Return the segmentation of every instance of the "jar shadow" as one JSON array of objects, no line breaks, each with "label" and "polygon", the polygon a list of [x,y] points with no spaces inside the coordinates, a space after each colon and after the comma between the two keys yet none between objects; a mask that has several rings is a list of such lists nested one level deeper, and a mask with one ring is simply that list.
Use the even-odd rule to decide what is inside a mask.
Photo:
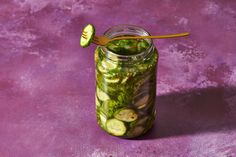
[{"label": "jar shadow", "polygon": [[193,90],[180,92],[157,96],[156,98],[157,118],[154,125],[151,130],[144,135],[135,139],[139,140],[165,138],[176,136],[195,134],[207,132],[218,132],[222,130],[232,130],[236,129],[236,87],[217,87],[213,88],[199,89]]}]

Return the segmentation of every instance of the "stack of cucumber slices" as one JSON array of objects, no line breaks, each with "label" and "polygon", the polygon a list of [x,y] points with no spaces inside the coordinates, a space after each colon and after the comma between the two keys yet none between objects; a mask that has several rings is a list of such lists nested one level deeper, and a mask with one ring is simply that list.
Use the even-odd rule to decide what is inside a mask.
[{"label": "stack of cucumber slices", "polygon": [[[137,102],[134,103],[136,104],[129,105],[125,105],[119,104],[122,102],[118,100],[117,101],[113,100],[112,99],[111,97],[100,89],[97,89],[96,96],[97,115],[99,123],[103,129],[112,135],[117,136],[127,137],[129,138],[138,136],[145,132],[146,127],[150,127],[149,126],[148,120],[149,122],[151,118],[152,120],[152,115],[148,115],[144,108],[148,108],[153,106],[154,104],[155,103],[148,104],[147,95],[146,95]],[[138,108],[136,103],[142,103],[139,101],[143,101],[142,108],[140,109]]]}]

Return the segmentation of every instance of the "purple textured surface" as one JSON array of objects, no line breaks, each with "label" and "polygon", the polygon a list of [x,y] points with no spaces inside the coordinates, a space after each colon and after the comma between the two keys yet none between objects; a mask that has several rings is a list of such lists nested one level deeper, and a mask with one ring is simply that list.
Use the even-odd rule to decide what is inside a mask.
[{"label": "purple textured surface", "polygon": [[[158,157],[231,157],[236,156],[236,38],[236,0],[183,0],[179,1],[169,0],[131,0],[127,1],[115,0],[28,0],[0,0],[0,157],[7,157]],[[79,46],[79,38],[82,28],[88,23],[92,23],[96,26],[98,35],[113,25],[122,24],[132,24],[144,27],[152,34],[177,33],[187,31],[191,32],[191,36],[186,38],[155,40],[155,44],[158,48],[160,55],[158,68],[157,91],[157,120],[153,129],[146,135],[134,140],[121,139],[108,135],[100,129],[96,122],[94,97],[95,89],[94,61],[93,54],[95,46],[84,49]]]}]

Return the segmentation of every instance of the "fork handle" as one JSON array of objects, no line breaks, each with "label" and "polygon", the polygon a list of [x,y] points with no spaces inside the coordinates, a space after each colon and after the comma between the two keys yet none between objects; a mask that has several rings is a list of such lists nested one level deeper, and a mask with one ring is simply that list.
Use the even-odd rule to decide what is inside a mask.
[{"label": "fork handle", "polygon": [[128,39],[148,39],[146,38],[155,39],[160,39],[169,38],[182,37],[187,36],[191,33],[186,32],[185,33],[173,34],[164,35],[156,36],[131,36],[117,37],[111,39],[111,41],[115,40]]}]

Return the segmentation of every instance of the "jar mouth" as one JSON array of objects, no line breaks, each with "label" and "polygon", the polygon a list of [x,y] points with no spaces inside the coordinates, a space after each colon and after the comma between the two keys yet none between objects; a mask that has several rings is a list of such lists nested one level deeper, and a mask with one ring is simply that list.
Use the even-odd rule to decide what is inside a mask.
[{"label": "jar mouth", "polygon": [[[150,35],[147,31],[142,28],[138,26],[133,25],[123,24],[124,25],[120,25],[114,26],[105,31],[104,36],[108,37],[109,38],[113,38],[119,36],[127,35],[136,36],[148,36]],[[130,55],[126,55],[118,54],[108,49],[104,46],[100,46],[100,47],[102,51],[109,59],[114,60],[114,58],[118,59],[119,60],[137,60],[142,59],[147,55],[153,50],[153,41],[150,39],[144,39],[149,45],[149,46],[146,50],[141,52],[137,54]]]}]

